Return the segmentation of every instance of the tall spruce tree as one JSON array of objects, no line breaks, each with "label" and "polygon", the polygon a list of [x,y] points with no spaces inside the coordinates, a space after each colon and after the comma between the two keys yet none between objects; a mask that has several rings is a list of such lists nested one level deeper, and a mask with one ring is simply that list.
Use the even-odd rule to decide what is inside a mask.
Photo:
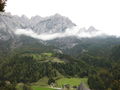
[{"label": "tall spruce tree", "polygon": [[0,12],[4,12],[5,10],[4,9],[6,5],[6,1],[8,0],[0,0]]}]

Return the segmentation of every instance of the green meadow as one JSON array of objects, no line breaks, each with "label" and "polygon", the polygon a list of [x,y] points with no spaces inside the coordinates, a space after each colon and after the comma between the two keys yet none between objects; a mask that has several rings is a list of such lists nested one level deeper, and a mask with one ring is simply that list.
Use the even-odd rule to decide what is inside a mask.
[{"label": "green meadow", "polygon": [[32,89],[35,90],[54,90],[56,89],[49,88],[45,88],[37,86],[32,86]]},{"label": "green meadow", "polygon": [[87,83],[88,79],[89,78],[62,78],[58,80],[57,79],[57,83],[58,87],[62,87],[63,85],[68,84],[71,86],[77,86],[81,84],[79,83],[85,83],[87,87],[89,85]]}]

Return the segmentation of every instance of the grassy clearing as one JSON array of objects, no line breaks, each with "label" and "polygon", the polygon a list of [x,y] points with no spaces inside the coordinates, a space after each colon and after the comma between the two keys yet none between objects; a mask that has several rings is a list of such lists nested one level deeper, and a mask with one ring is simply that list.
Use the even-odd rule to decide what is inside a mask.
[{"label": "grassy clearing", "polygon": [[[61,78],[57,80],[56,81],[57,87],[62,87],[62,85],[69,84],[71,86],[77,86],[81,84],[79,83],[83,83],[86,84],[87,87],[88,85],[87,81],[88,83],[88,78],[65,78],[61,76]],[[46,77],[43,78],[38,81],[39,82],[32,83],[33,86],[48,87],[48,78]]]},{"label": "grassy clearing", "polygon": [[64,61],[56,57],[53,57],[55,56],[51,53],[42,53],[40,54],[23,54],[23,56],[30,56],[34,58],[32,59],[38,60],[42,62],[49,62],[49,61],[53,62],[64,63]]},{"label": "grassy clearing", "polygon": [[62,78],[58,80],[57,79],[57,83],[58,87],[62,87],[62,85],[69,84],[71,86],[77,86],[81,84],[79,83],[85,83],[87,87],[89,85],[87,83],[88,79],[86,78]]},{"label": "grassy clearing", "polygon": [[[57,87],[59,88],[63,86],[61,85],[69,84],[71,86],[77,86],[81,84],[79,83],[84,83],[88,88],[88,83],[87,85],[88,79],[86,78],[65,78],[63,77],[57,80],[56,81]],[[56,90],[48,87],[50,86],[47,84],[48,80],[48,79],[49,78],[45,77],[41,79],[37,82],[32,84],[32,86],[31,86],[33,90]],[[73,90],[75,89],[70,89]]]},{"label": "grassy clearing", "polygon": [[32,86],[32,89],[35,90],[54,90],[56,89],[49,88],[45,88],[37,86]]}]

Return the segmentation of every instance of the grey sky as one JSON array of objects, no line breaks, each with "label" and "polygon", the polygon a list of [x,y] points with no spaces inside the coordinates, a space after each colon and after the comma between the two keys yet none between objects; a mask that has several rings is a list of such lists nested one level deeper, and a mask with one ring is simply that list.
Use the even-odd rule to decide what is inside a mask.
[{"label": "grey sky", "polygon": [[39,15],[43,17],[55,14],[56,13],[58,13],[64,16],[65,16],[69,17],[72,21],[80,27],[87,27],[91,26],[91,25],[100,30],[102,30],[108,33],[120,35],[120,0],[8,0],[6,10],[8,12],[12,12],[10,13],[20,15],[24,14],[28,16],[29,17],[37,15]]}]

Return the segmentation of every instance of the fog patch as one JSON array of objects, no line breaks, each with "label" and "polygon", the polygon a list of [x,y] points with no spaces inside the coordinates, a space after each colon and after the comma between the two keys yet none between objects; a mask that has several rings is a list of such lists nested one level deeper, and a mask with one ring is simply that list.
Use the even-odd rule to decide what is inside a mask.
[{"label": "fog patch", "polygon": [[97,30],[95,31],[96,30],[90,31],[84,28],[80,29],[79,27],[74,27],[72,28],[66,29],[65,32],[61,33],[44,33],[38,34],[34,32],[32,31],[34,30],[28,29],[17,29],[15,32],[15,34],[20,35],[24,35],[29,36],[33,38],[44,40],[50,40],[58,38],[66,37],[71,36],[75,36],[79,38],[85,38],[85,37],[89,38],[98,36],[104,34],[103,32]]}]

